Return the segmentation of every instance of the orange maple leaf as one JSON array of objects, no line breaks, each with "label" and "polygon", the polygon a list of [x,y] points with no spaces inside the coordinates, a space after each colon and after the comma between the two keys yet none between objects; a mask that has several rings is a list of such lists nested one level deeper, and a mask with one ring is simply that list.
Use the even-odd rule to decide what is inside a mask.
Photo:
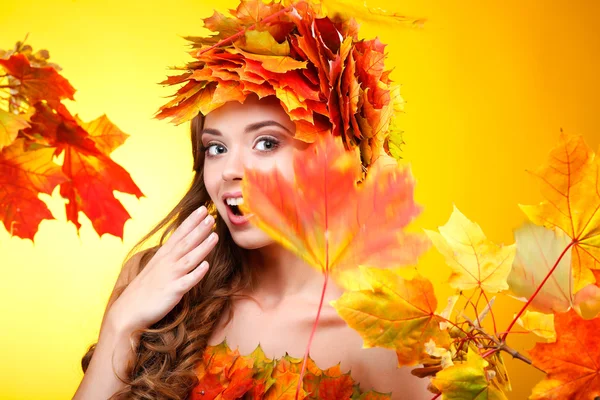
[{"label": "orange maple leaf", "polygon": [[4,110],[0,109],[0,152],[5,147],[13,143],[17,136],[19,131],[26,128],[30,126],[25,116],[8,112]]},{"label": "orange maple leaf", "polygon": [[587,146],[582,137],[561,133],[559,145],[551,151],[547,164],[539,168],[535,173],[541,180],[541,191],[546,200],[535,206],[519,206],[533,222],[551,229],[556,227],[562,230],[573,240],[572,259],[572,270],[575,293],[587,285],[595,283],[595,278],[590,269],[600,269],[600,162],[595,156],[594,152]]},{"label": "orange maple leaf", "polygon": [[600,341],[598,341],[598,332],[600,332],[600,319],[583,320],[573,309],[566,313],[556,314],[554,318],[557,337],[555,343],[536,343],[535,347],[530,351],[534,365],[547,372],[547,377],[534,387],[530,400],[558,399],[591,400],[600,395]]},{"label": "orange maple leaf", "polygon": [[375,163],[362,183],[357,183],[361,173],[360,162],[354,153],[345,151],[340,139],[329,135],[320,135],[319,139],[308,149],[295,153],[294,162],[295,178],[293,182],[283,178],[279,171],[267,173],[256,170],[247,170],[242,183],[244,202],[241,206],[243,212],[253,214],[252,220],[275,240],[301,257],[320,272],[330,274],[342,287],[354,287],[346,277],[360,265],[373,266],[384,268],[414,263],[420,254],[426,250],[429,243],[424,235],[406,233],[402,230],[420,211],[413,198],[413,180],[409,168]]},{"label": "orange maple leaf", "polygon": [[8,232],[16,236],[33,240],[35,234],[41,221],[45,219],[54,219],[49,209],[38,197],[39,193],[51,194],[55,187],[69,179],[61,171],[59,166],[52,161],[54,149],[46,147],[35,150],[25,150],[25,139],[16,139],[10,146],[4,148],[0,155],[0,205],[0,218]]}]

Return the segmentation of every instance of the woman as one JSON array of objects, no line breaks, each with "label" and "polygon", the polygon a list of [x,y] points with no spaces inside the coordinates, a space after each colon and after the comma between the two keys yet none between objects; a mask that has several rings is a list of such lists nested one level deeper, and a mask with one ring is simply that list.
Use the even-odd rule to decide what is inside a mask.
[{"label": "woman", "polygon": [[[97,344],[92,346],[82,360],[85,375],[75,395],[76,399],[99,398],[187,398],[198,381],[194,370],[207,346],[223,342],[245,354],[251,353],[259,343],[268,357],[279,358],[287,353],[295,357],[302,357],[310,335],[321,293],[324,277],[251,224],[236,206],[242,202],[241,183],[245,167],[268,171],[278,168],[287,178],[292,179],[292,153],[306,148],[307,144],[298,138],[298,118],[292,119],[290,111],[279,95],[253,95],[249,89],[244,98],[224,102],[204,113],[197,113],[190,124],[195,175],[189,190],[178,204],[132,251],[136,251],[147,239],[164,229],[159,246],[134,254],[124,265],[108,303]],[[328,302],[341,295],[341,289],[330,283],[310,354],[319,368],[326,369],[341,362],[342,371],[350,371],[363,390],[391,391],[394,399],[424,399],[432,397],[426,389],[427,382],[411,376],[408,368],[398,369],[395,352],[383,349],[362,349],[362,340],[337,314]]]}]

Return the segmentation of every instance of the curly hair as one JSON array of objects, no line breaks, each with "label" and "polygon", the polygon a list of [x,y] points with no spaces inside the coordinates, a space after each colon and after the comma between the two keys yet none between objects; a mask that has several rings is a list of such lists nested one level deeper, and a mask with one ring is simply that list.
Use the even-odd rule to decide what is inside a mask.
[{"label": "curly hair", "polygon": [[[109,399],[185,399],[198,381],[195,371],[210,337],[225,311],[232,317],[231,305],[234,296],[252,283],[251,274],[243,265],[242,260],[244,250],[235,244],[223,219],[218,215],[204,184],[203,173],[204,153],[201,149],[200,133],[205,119],[199,113],[191,122],[191,137],[194,168],[194,176],[190,188],[173,210],[134,246],[125,258],[124,266],[136,253],[140,260],[135,272],[136,276],[143,269],[169,236],[191,213],[202,205],[206,206],[215,217],[216,229],[220,239],[207,259],[211,266],[207,274],[201,281],[182,297],[181,301],[163,318],[147,329],[141,330],[141,336],[136,348],[132,347],[135,352],[135,359],[127,368],[128,376],[119,379],[127,386]],[[98,343],[93,343],[81,360],[82,369],[85,373]],[[158,245],[138,252],[145,242],[164,228]],[[114,290],[117,297],[125,290],[125,286]]]}]

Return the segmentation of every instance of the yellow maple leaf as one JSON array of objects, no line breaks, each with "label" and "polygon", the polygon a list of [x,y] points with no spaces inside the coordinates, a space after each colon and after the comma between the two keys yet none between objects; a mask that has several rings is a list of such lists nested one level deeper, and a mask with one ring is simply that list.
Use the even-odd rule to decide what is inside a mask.
[{"label": "yellow maple leaf", "polygon": [[547,163],[533,173],[540,178],[542,194],[546,200],[535,206],[519,205],[532,222],[551,229],[556,227],[562,230],[574,241],[571,266],[574,282],[574,292],[578,291],[589,284],[593,284],[596,280],[591,270],[600,268],[600,162],[581,136],[561,133],[559,144],[551,151]]},{"label": "yellow maple leaf", "polygon": [[548,314],[527,310],[522,317],[517,320],[517,323],[527,330],[549,341],[555,341],[556,337],[556,333],[554,327],[554,314]]},{"label": "yellow maple leaf", "polygon": [[480,227],[469,220],[454,206],[453,212],[446,225],[439,227],[439,232],[424,230],[434,245],[445,258],[447,263],[453,269],[449,282],[452,287],[463,290],[479,287],[487,292],[494,293],[508,289],[507,278],[513,262],[516,250],[515,245],[500,246],[487,239]]},{"label": "yellow maple leaf", "polygon": [[373,289],[348,292],[344,293],[338,300],[331,302],[338,313],[352,328],[359,332],[364,342],[364,347],[381,347],[394,349],[397,354],[399,366],[406,365],[415,365],[429,359],[426,349],[427,342],[432,339],[438,347],[449,348],[450,340],[447,331],[442,331],[438,325],[443,319],[435,313],[437,303],[431,282],[418,275],[409,280],[402,277],[395,271],[391,270],[361,267],[362,275]]}]

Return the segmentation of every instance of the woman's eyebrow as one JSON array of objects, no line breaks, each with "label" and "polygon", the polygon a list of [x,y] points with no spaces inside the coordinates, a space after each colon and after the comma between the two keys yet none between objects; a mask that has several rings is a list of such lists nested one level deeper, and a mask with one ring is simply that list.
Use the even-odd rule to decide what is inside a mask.
[{"label": "woman's eyebrow", "polygon": [[[280,127],[289,133],[292,134],[290,130],[283,125],[273,120],[266,120],[262,121],[248,125],[245,129],[245,133],[249,133],[260,129],[265,127],[272,126]],[[206,134],[210,134],[216,136],[222,136],[222,132],[216,129],[210,128],[206,128],[201,131],[201,135]]]},{"label": "woman's eyebrow", "polygon": [[276,126],[281,128],[291,134],[292,132],[287,128],[283,125],[273,120],[267,120],[259,122],[248,125],[245,129],[245,133],[247,133],[260,129],[264,127],[272,126]]}]

